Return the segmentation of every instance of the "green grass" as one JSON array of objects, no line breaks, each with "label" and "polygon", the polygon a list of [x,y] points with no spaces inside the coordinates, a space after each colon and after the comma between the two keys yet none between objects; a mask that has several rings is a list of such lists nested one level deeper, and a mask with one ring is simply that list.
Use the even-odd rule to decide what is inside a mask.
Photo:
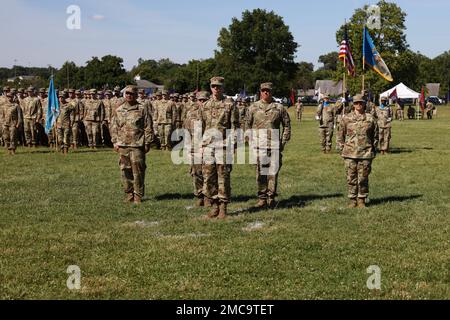
[{"label": "green grass", "polygon": [[[284,155],[279,184],[280,202],[278,209],[253,213],[244,210],[256,203],[255,168],[250,165],[235,165],[232,174],[232,192],[234,200],[230,207],[231,212],[241,212],[223,221],[204,221],[199,218],[207,212],[193,207],[191,180],[188,167],[172,165],[169,153],[152,150],[147,159],[146,193],[149,198],[140,208],[123,204],[117,155],[109,150],[100,150],[96,153],[81,150],[64,157],[41,148],[34,152],[19,147],[16,157],[9,157],[4,150],[0,151],[0,298],[5,299],[281,299],[421,299],[450,298],[450,172],[449,107],[440,107],[438,118],[433,120],[395,122],[393,126],[392,154],[375,159],[370,180],[370,206],[365,210],[347,210],[346,185],[343,161],[338,154],[324,155],[320,152],[317,124],[313,119],[313,107],[307,107],[304,121],[299,125],[290,109],[294,133]],[[68,265],[78,265],[82,271],[81,291],[69,291],[66,286]],[[377,264],[382,270],[380,291],[366,289],[367,267]],[[248,228],[257,222],[261,228]]]}]

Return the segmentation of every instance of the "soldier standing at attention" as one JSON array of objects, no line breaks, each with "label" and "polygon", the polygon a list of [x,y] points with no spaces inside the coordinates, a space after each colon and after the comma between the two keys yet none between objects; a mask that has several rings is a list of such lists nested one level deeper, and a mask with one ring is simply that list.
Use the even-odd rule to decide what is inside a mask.
[{"label": "soldier standing at attention", "polygon": [[388,104],[388,99],[385,97],[381,98],[381,102],[380,106],[374,108],[377,116],[377,121],[379,129],[379,145],[378,149],[382,155],[383,155],[389,152],[389,146],[391,138],[391,125],[393,114],[392,108]]},{"label": "soldier standing at attention", "polygon": [[161,150],[170,150],[171,142],[170,140],[172,131],[176,120],[176,110],[174,102],[169,99],[169,94],[167,90],[163,90],[162,93],[163,98],[157,102],[154,113],[155,121],[158,127],[158,134],[160,141]]},{"label": "soldier standing at attention", "polygon": [[9,155],[14,155],[16,149],[18,137],[18,131],[23,121],[22,114],[19,106],[14,100],[14,95],[11,91],[7,91],[5,97],[0,106],[0,118],[2,125],[2,129],[3,139],[5,146],[8,150]]},{"label": "soldier standing at attention", "polygon": [[379,135],[377,121],[372,115],[365,112],[365,106],[366,102],[362,95],[356,95],[353,100],[354,111],[348,114],[343,117],[338,139],[339,148],[341,155],[344,159],[346,170],[348,190],[348,197],[350,200],[349,208],[364,208],[369,192],[369,175],[371,171],[372,160],[375,158]]},{"label": "soldier standing at attention", "polygon": [[210,81],[210,86],[212,93],[211,97],[203,106],[203,120],[205,124],[205,133],[203,141],[203,166],[202,170],[204,181],[204,195],[213,206],[207,217],[212,218],[217,217],[221,219],[225,218],[227,214],[227,206],[230,201],[231,195],[231,184],[230,177],[232,169],[232,164],[227,163],[227,129],[239,129],[239,116],[233,102],[227,102],[223,94],[224,92],[224,77],[213,77]]},{"label": "soldier standing at attention", "polygon": [[431,120],[433,116],[433,112],[435,108],[433,103],[430,101],[429,100],[426,104],[426,110],[425,110],[427,115],[427,119],[430,120]]},{"label": "soldier standing at attention", "polygon": [[323,101],[319,105],[317,109],[316,118],[319,122],[319,130],[322,149],[323,153],[330,153],[332,146],[332,140],[334,128],[335,120],[335,106],[329,102],[329,96],[325,94],[323,97]]},{"label": "soldier standing at attention", "polygon": [[302,115],[304,107],[300,97],[299,96],[296,106],[296,116],[298,121],[301,121],[302,117]]},{"label": "soldier standing at attention", "polygon": [[59,93],[59,106],[60,110],[58,118],[56,120],[56,129],[58,137],[58,140],[61,145],[61,149],[64,155],[68,155],[68,149],[71,142],[71,137],[72,126],[75,119],[75,109],[76,109],[75,105],[67,101],[65,93]]},{"label": "soldier standing at attention", "polygon": [[[205,126],[202,113],[203,104],[209,99],[209,92],[203,91],[198,93],[198,97],[196,103],[192,103],[189,107],[184,109],[183,124],[183,128],[189,131],[191,144],[190,146],[190,160],[191,162],[190,173],[193,180],[194,191],[194,195],[197,199],[196,204],[197,207],[205,206],[205,202],[203,190],[204,181],[202,171],[202,162],[201,145],[195,145],[196,139],[195,135],[200,128],[199,133],[203,135]],[[201,142],[201,137],[199,137]]]},{"label": "soldier standing at attention", "polygon": [[154,137],[151,116],[143,106],[137,102],[137,86],[127,86],[125,89],[125,102],[118,107],[113,113],[111,128],[112,141],[114,145],[114,149],[120,156],[120,165],[122,182],[126,195],[125,202],[133,202],[140,205],[144,196],[145,183],[146,155],[149,151]]},{"label": "soldier standing at attention", "polygon": [[35,87],[28,87],[28,97],[23,100],[22,109],[24,120],[24,128],[26,144],[30,147],[36,147],[36,137],[37,129],[36,127],[37,123],[41,121],[42,115],[42,108],[41,104],[40,99],[35,96]]},{"label": "soldier standing at attention", "polygon": [[[283,106],[272,99],[272,83],[263,83],[260,87],[260,95],[261,99],[253,104],[249,109],[247,119],[247,128],[254,130],[252,134],[252,140],[256,138],[254,134],[258,137],[258,144],[249,143],[257,148],[249,152],[256,152],[257,160],[257,179],[258,193],[259,200],[255,208],[275,207],[275,199],[277,195],[278,176],[282,163],[282,152],[291,135],[291,127],[289,114]],[[271,161],[261,160],[263,157]]]},{"label": "soldier standing at attention", "polygon": [[104,117],[104,109],[103,102],[97,98],[97,89],[91,89],[90,92],[91,99],[87,100],[85,107],[84,122],[85,127],[88,138],[88,144],[91,149],[96,149],[97,145],[98,137],[100,129],[100,126],[103,121]]}]

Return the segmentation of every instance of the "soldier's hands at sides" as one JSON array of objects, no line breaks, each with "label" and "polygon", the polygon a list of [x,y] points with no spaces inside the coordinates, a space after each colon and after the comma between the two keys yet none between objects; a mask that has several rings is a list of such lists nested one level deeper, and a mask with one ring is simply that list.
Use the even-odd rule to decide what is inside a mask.
[{"label": "soldier's hands at sides", "polygon": [[119,153],[119,146],[115,145],[114,147],[114,151],[118,153]]},{"label": "soldier's hands at sides", "polygon": [[150,145],[148,144],[146,144],[144,149],[145,153],[148,153],[150,150]]}]

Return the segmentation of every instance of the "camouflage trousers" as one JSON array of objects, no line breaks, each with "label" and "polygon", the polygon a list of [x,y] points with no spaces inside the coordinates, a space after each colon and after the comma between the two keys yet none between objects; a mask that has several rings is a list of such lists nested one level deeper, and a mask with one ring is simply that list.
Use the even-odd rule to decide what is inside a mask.
[{"label": "camouflage trousers", "polygon": [[222,155],[215,150],[215,148],[209,147],[205,147],[203,150],[203,158],[202,173],[204,181],[203,188],[203,195],[211,200],[215,200],[224,203],[230,202],[231,194],[231,178],[232,164],[226,164],[226,152],[224,149]]},{"label": "camouflage trousers", "polygon": [[0,123],[0,146],[4,146],[3,133],[3,125],[4,124]]},{"label": "camouflage trousers", "polygon": [[87,134],[89,147],[96,147],[97,145],[98,137],[100,129],[100,123],[96,121],[89,121],[85,120],[84,123],[85,129]]},{"label": "camouflage trousers", "polygon": [[192,164],[190,170],[190,172],[192,179],[193,177],[194,196],[198,198],[202,198],[204,197],[203,192],[204,179],[203,178],[202,165],[200,164]]},{"label": "camouflage trousers", "polygon": [[24,119],[24,125],[25,141],[27,145],[31,145],[29,144],[35,145],[36,143],[36,137],[37,133],[36,120],[34,119]]},{"label": "camouflage trousers", "polygon": [[391,129],[390,127],[386,128],[381,128],[380,126],[379,131],[379,150],[382,151],[388,151],[389,149],[389,145],[391,138]]},{"label": "camouflage trousers", "polygon": [[320,139],[321,143],[322,151],[330,151],[332,147],[332,140],[333,136],[334,126],[333,124],[330,124],[326,127],[320,127],[319,130]]},{"label": "camouflage trousers", "polygon": [[70,139],[71,135],[71,128],[69,127],[58,127],[57,129],[58,141],[59,144],[62,150],[64,148],[69,148],[71,141]]},{"label": "camouflage trousers", "polygon": [[72,144],[74,144],[76,146],[80,145],[79,144],[79,123],[76,121],[75,121],[72,126],[71,130],[72,132]]},{"label": "camouflage trousers", "polygon": [[302,117],[303,110],[301,109],[299,110],[298,108],[296,111],[296,116],[297,120],[301,121]]},{"label": "camouflage trousers", "polygon": [[124,191],[126,194],[132,193],[142,198],[144,196],[145,188],[145,178],[146,164],[145,159],[146,159],[144,150],[142,148],[120,147],[119,152],[120,157],[119,164],[121,172],[121,178]]},{"label": "camouflage trousers", "polygon": [[18,129],[16,127],[12,126],[3,126],[2,131],[2,136],[5,147],[9,150],[15,150],[17,146],[18,133]]},{"label": "camouflage trousers", "polygon": [[344,158],[347,178],[348,192],[348,197],[352,199],[359,198],[367,198],[369,193],[369,175],[371,172],[371,168],[372,160],[360,159],[356,159]]},{"label": "camouflage trousers", "polygon": [[[266,199],[270,198],[273,199],[277,196],[278,176],[280,170],[282,165],[282,153],[278,150],[263,150],[267,152],[266,157],[273,159],[271,162],[265,161],[261,161],[261,156],[265,156],[262,152],[264,151],[259,149],[259,153],[257,157],[256,176],[258,192],[258,197],[261,199]],[[279,154],[277,156],[275,152]]]},{"label": "camouflage trousers", "polygon": [[171,138],[172,129],[172,125],[170,124],[158,124],[158,134],[160,142],[160,146],[163,147],[169,147],[171,144],[170,138]]}]

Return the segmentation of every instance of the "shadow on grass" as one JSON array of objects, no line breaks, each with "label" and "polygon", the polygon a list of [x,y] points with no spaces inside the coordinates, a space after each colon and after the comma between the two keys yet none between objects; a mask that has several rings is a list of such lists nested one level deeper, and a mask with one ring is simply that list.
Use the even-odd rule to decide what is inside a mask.
[{"label": "shadow on grass", "polygon": [[[277,202],[276,206],[273,210],[281,209],[294,208],[303,208],[309,203],[316,200],[320,200],[332,198],[339,198],[344,196],[340,193],[334,193],[336,194],[316,195],[295,195]],[[238,215],[246,213],[252,213],[269,210],[270,209],[264,208],[260,208],[250,207],[243,209],[234,211],[229,214],[232,215]]]},{"label": "shadow on grass", "polygon": [[418,150],[433,150],[433,148],[429,147],[420,147],[416,148],[391,148],[389,151],[389,153],[396,154],[406,153],[410,153],[414,152]]},{"label": "shadow on grass", "polygon": [[370,201],[369,205],[372,206],[378,205],[391,202],[403,202],[416,199],[423,197],[423,195],[416,194],[418,195],[400,196],[389,196],[381,198],[370,199]]},{"label": "shadow on grass", "polygon": [[[173,193],[167,193],[169,194],[164,194],[155,196],[155,200],[188,200],[190,199],[195,200],[195,196],[191,193],[187,194]],[[232,196],[232,202],[246,202],[252,199],[256,199],[256,196],[242,195],[238,195],[236,196]]]}]

